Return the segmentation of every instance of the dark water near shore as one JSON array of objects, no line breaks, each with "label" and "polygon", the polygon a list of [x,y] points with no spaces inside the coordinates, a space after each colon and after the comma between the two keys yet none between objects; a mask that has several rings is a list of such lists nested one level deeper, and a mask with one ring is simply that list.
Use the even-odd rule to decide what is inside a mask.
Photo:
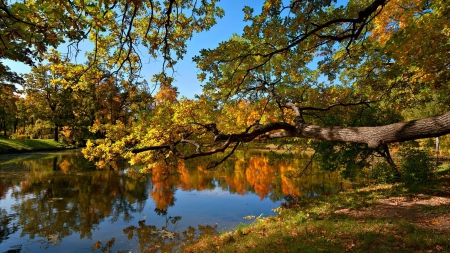
[{"label": "dark water near shore", "polygon": [[238,223],[252,222],[243,218],[249,216],[267,216],[276,214],[271,210],[296,197],[307,197],[338,192],[345,186],[337,173],[318,172],[314,165],[302,177],[293,177],[309,163],[308,155],[300,154],[274,159],[274,154],[265,152],[248,152],[228,161],[224,169],[206,170],[200,167],[179,166],[176,172],[168,175],[167,171],[154,169],[152,173],[147,175],[129,173],[130,168],[118,171],[112,170],[96,170],[93,164],[85,160],[79,151],[64,152],[6,156],[0,156],[0,252],[100,252],[105,251],[142,252],[154,250],[164,252],[177,251],[181,245],[188,243],[200,236],[233,229]]}]

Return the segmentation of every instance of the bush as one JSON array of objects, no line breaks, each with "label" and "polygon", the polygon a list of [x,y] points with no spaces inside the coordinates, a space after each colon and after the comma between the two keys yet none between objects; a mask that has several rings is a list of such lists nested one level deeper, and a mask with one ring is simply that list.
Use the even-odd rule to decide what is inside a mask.
[{"label": "bush", "polygon": [[12,134],[11,137],[11,139],[27,139],[28,137],[27,135],[21,134]]},{"label": "bush", "polygon": [[372,178],[376,180],[377,182],[382,183],[394,183],[400,181],[396,172],[392,167],[392,166],[387,163],[383,161],[384,162],[377,162],[373,165]]},{"label": "bush", "polygon": [[432,180],[433,175],[432,170],[433,166],[432,161],[432,157],[430,153],[424,150],[422,150],[416,147],[406,147],[399,150],[401,171],[402,171],[402,180],[405,184],[409,185],[426,183]]}]

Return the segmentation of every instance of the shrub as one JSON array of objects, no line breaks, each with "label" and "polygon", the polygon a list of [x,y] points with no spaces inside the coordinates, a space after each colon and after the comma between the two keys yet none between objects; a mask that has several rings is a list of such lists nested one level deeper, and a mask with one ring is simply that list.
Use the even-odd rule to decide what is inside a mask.
[{"label": "shrub", "polygon": [[27,139],[28,137],[27,135],[23,134],[12,134],[11,137],[11,139]]},{"label": "shrub", "polygon": [[425,183],[429,182],[432,178],[433,175],[432,170],[433,166],[431,154],[424,150],[422,150],[416,147],[407,146],[399,150],[400,162],[401,169],[402,173],[402,180],[405,184],[409,185]]},{"label": "shrub", "polygon": [[387,163],[383,161],[384,162],[378,162],[374,163],[372,173],[372,178],[376,180],[377,182],[382,183],[394,183],[399,181],[398,175],[392,167],[392,166]]}]

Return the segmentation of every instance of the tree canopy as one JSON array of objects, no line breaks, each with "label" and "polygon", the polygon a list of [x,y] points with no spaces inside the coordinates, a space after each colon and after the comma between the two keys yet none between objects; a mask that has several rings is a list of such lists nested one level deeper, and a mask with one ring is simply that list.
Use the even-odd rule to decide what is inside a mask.
[{"label": "tree canopy", "polygon": [[210,155],[225,151],[224,159],[240,144],[256,140],[279,138],[302,138],[355,144],[362,150],[369,150],[389,158],[387,144],[450,134],[449,88],[450,60],[450,2],[442,0],[351,0],[343,4],[335,1],[263,0],[261,10],[256,11],[250,7],[244,7],[246,27],[212,49],[204,49],[193,59],[200,70],[198,77],[203,83],[203,93],[194,99],[179,98],[169,71],[186,52],[187,42],[195,33],[209,29],[224,13],[218,1],[168,0],[162,2],[110,0],[96,2],[86,1],[35,2],[29,1],[8,3],[2,0],[0,5],[1,33],[0,58],[18,60],[32,65],[48,55],[48,47],[55,47],[65,42],[76,51],[81,40],[90,40],[95,48],[87,54],[88,61],[83,64],[68,64],[66,60],[55,61],[52,68],[60,74],[59,83],[66,88],[85,91],[110,81],[126,94],[143,83],[140,76],[142,54],[138,47],[145,46],[150,56],[162,59],[161,70],[150,82],[158,85],[158,92],[139,105],[127,107],[128,117],[103,122],[93,116],[91,131],[105,133],[89,143],[84,154],[108,161],[118,156],[126,157],[132,164],[143,163],[151,168],[161,163]]}]

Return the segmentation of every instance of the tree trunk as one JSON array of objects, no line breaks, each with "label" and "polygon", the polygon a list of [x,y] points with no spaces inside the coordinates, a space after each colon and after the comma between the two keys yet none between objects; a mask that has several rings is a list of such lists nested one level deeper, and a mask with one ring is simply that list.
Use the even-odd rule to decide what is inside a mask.
[{"label": "tree trunk", "polygon": [[2,135],[6,136],[7,134],[7,129],[6,120],[2,122],[3,133],[5,133]]},{"label": "tree trunk", "polygon": [[17,130],[19,123],[18,119],[16,118],[14,122],[13,129],[13,133],[16,134],[17,132]]},{"label": "tree trunk", "polygon": [[58,126],[55,126],[54,131],[54,140],[58,142],[59,141],[58,130]]},{"label": "tree trunk", "polygon": [[[413,140],[417,139],[442,136],[450,133],[450,112],[441,115],[413,121],[391,124],[382,126],[368,127],[324,127],[302,123],[297,123],[294,130],[292,127],[286,127],[286,123],[275,129],[270,130],[285,130],[285,132],[279,132],[267,135],[267,138],[294,137],[320,139],[318,140],[338,141],[358,143],[365,143],[371,148],[376,148],[384,144]],[[220,139],[225,140],[224,135]]]},{"label": "tree trunk", "polygon": [[435,152],[438,156],[439,152],[439,149],[440,141],[439,137],[436,137],[436,139]]}]

